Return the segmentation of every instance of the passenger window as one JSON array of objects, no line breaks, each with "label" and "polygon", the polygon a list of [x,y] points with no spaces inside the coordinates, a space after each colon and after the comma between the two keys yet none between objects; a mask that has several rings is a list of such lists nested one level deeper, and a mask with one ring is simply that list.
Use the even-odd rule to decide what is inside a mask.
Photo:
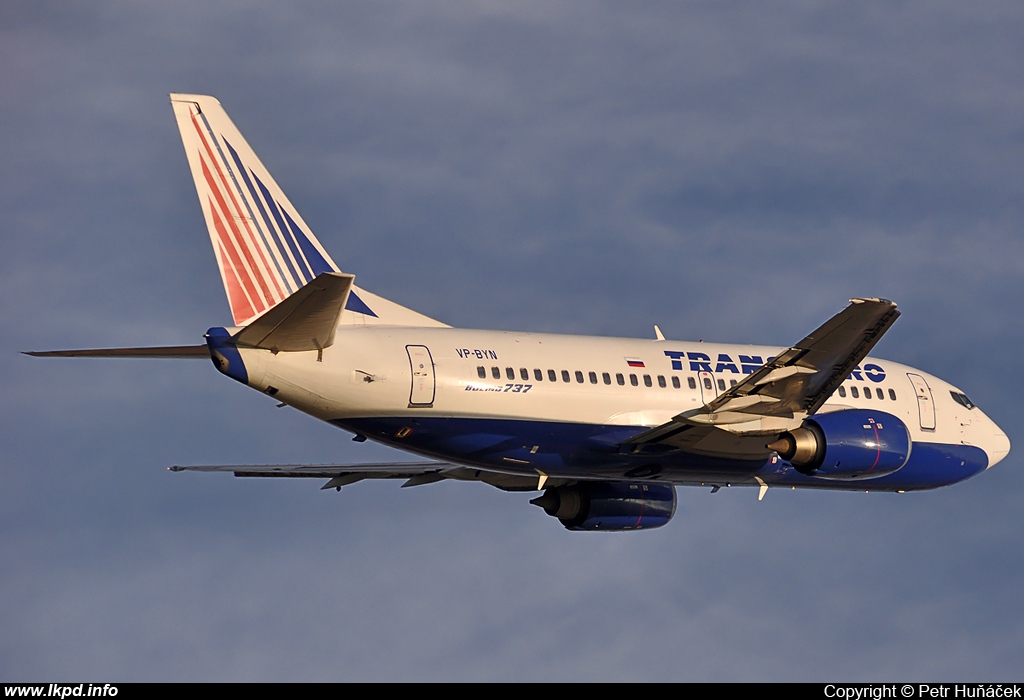
[{"label": "passenger window", "polygon": [[730,387],[735,387],[737,384],[737,380],[733,379],[734,380],[730,380]]},{"label": "passenger window", "polygon": [[486,368],[483,366],[478,366],[477,370],[479,379],[480,378],[486,378]]},{"label": "passenger window", "polygon": [[520,378],[524,381],[528,381],[529,379],[529,371],[525,368],[521,368],[520,371]]},{"label": "passenger window", "polygon": [[659,387],[664,388],[667,386],[665,377],[659,374],[657,378]]},{"label": "passenger window", "polygon": [[704,376],[703,380],[704,388],[709,391],[713,389],[713,384],[710,378]]},{"label": "passenger window", "polygon": [[725,380],[723,379],[718,379],[717,383],[719,391],[724,391],[726,388]]},{"label": "passenger window", "polygon": [[857,387],[856,386],[852,386],[850,390],[852,398],[859,398],[859,391]]},{"label": "passenger window", "polygon": [[498,379],[502,378],[501,377],[500,368],[496,367],[492,367],[492,374],[493,378]]},{"label": "passenger window", "polygon": [[510,367],[506,367],[506,375],[509,380],[514,380],[516,376],[515,373],[514,369]]},{"label": "passenger window", "polygon": [[608,372],[604,372],[603,374],[602,372],[602,379],[604,383],[604,384],[609,385],[611,384],[611,378],[609,373]]},{"label": "passenger window", "polygon": [[871,391],[870,387],[864,387],[864,391],[863,391],[865,400],[866,399],[871,399],[872,397]]},{"label": "passenger window", "polygon": [[893,389],[889,388],[888,392],[890,399],[894,401],[897,400],[896,393]]},{"label": "passenger window", "polygon": [[577,370],[576,372],[575,370],[575,376],[577,383],[584,383],[584,376],[582,371]]},{"label": "passenger window", "polygon": [[539,382],[544,380],[543,379],[543,374],[541,370],[539,369],[534,369],[534,374],[535,380]]},{"label": "passenger window", "polygon": [[637,375],[633,374],[630,374],[630,382],[632,386],[638,386],[639,382],[638,381]]},{"label": "passenger window", "polygon": [[598,380],[596,372],[591,371],[590,373],[589,371],[589,379],[591,384],[597,384]]},{"label": "passenger window", "polygon": [[841,398],[845,398],[847,396],[847,392],[845,387],[841,385],[838,389],[838,393]]},{"label": "passenger window", "polygon": [[616,376],[616,380],[618,385],[623,386],[625,383],[624,377],[622,373],[617,373]]},{"label": "passenger window", "polygon": [[[696,389],[697,387],[695,379],[693,376],[687,378],[688,387],[692,390]],[[675,376],[673,379],[677,379]]]},{"label": "passenger window", "polygon": [[549,381],[555,382],[557,379],[555,371],[552,369],[548,369],[547,372]]},{"label": "passenger window", "polygon": [[884,398],[883,390],[880,388],[876,388],[876,395],[879,400],[883,400]]},{"label": "passenger window", "polygon": [[561,370],[561,375],[563,382],[568,383],[570,382],[570,375],[568,371],[569,370]]},{"label": "passenger window", "polygon": [[650,375],[649,375],[644,374],[643,377],[644,383],[646,387],[652,387],[653,385],[652,380]]},{"label": "passenger window", "polygon": [[[677,376],[673,376],[672,379],[672,384],[675,389],[677,389],[681,388],[680,380]],[[691,383],[693,381],[691,377],[690,379]]]}]

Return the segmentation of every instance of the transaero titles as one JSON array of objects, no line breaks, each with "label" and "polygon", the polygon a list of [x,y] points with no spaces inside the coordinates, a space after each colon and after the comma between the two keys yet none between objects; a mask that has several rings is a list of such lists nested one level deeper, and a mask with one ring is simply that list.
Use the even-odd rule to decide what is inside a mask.
[{"label": "transaero titles", "polygon": [[[758,370],[765,363],[760,355],[737,355],[737,362],[729,354],[719,353],[715,361],[707,353],[669,350],[663,353],[670,358],[672,369],[678,371],[684,369],[684,360],[688,361],[689,370],[693,372],[706,372],[719,373],[730,372],[736,374],[750,374]],[[869,363],[862,367],[858,366],[851,372],[850,379],[862,381],[865,377],[874,383],[882,382],[885,378],[886,374],[883,368],[877,364]],[[775,358],[769,357],[767,361],[770,362]]]},{"label": "transaero titles", "polygon": [[877,700],[883,698],[1021,698],[1021,684],[909,684],[855,685],[841,685],[829,684],[824,687],[824,697],[846,700]]}]

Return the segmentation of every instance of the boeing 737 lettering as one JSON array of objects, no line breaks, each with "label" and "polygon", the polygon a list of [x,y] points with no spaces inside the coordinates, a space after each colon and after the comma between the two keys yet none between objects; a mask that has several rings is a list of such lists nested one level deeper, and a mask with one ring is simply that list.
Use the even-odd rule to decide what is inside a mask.
[{"label": "boeing 737 lettering", "polygon": [[446,480],[480,481],[506,491],[543,492],[531,501],[571,530],[631,530],[664,526],[676,511],[676,486],[729,486],[780,487],[900,492],[935,488],[962,481],[1000,462],[1010,449],[1008,437],[960,389],[921,370],[867,355],[899,315],[894,302],[860,297],[790,348],[667,340],[655,326],[655,339],[631,339],[457,329],[365,290],[333,261],[217,101],[211,96],[171,94],[171,100],[233,318],[231,326],[209,328],[203,344],[194,346],[33,352],[35,356],[209,358],[221,373],[278,401],[352,433],[356,441],[372,440],[428,459],[382,464],[173,466],[172,471],[227,471],[243,477],[305,477],[325,480],[323,488],[340,488],[365,479],[401,479],[407,487]]}]

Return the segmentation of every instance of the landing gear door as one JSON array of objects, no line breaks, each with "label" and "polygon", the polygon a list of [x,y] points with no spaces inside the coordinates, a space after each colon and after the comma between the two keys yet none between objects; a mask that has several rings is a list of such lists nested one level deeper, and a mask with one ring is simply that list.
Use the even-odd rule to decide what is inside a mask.
[{"label": "landing gear door", "polygon": [[435,375],[434,366],[429,349],[422,345],[407,345],[406,348],[410,363],[411,377],[411,389],[409,403],[409,407],[427,408],[432,407],[435,395]]},{"label": "landing gear door", "polygon": [[920,428],[928,430],[934,430],[936,426],[935,409],[931,390],[924,378],[918,374],[908,373],[908,377],[913,385],[915,391],[919,412]]}]

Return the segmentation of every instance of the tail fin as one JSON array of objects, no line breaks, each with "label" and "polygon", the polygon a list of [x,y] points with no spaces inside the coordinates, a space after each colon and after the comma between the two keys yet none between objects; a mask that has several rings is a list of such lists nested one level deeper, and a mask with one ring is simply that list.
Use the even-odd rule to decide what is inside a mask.
[{"label": "tail fin", "polygon": [[[171,93],[171,100],[235,324],[239,326],[248,325],[322,273],[341,272],[214,97]],[[440,322],[353,286],[340,321],[344,324],[380,324],[418,326],[446,326]]]}]

